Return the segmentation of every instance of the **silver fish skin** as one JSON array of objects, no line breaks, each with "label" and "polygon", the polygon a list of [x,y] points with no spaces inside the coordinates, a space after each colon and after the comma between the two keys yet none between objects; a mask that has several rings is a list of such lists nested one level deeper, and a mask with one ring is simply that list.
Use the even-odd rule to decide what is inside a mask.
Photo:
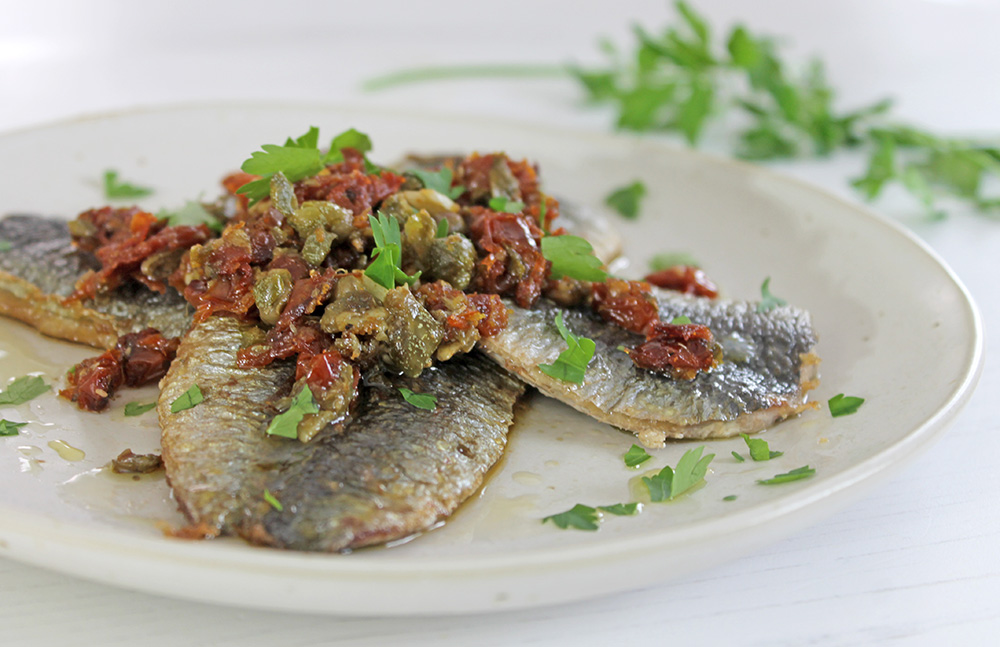
[{"label": "silver fish skin", "polygon": [[105,295],[78,303],[65,304],[64,300],[73,292],[77,280],[87,271],[99,267],[93,255],[78,251],[73,246],[65,220],[34,215],[9,215],[0,220],[0,239],[10,244],[11,249],[0,253],[0,313],[23,321],[50,336],[102,348],[112,348],[120,335],[153,327],[166,336],[180,336],[189,328],[193,311],[176,291],[169,288],[161,295],[137,283],[128,283]]},{"label": "silver fish skin", "polygon": [[[529,311],[508,302],[509,324],[499,335],[480,341],[480,347],[497,363],[541,391],[597,419],[633,432],[647,447],[662,447],[667,439],[724,437],[757,432],[808,407],[806,392],[817,385],[818,358],[811,352],[817,340],[807,312],[788,306],[758,313],[754,302],[708,300],[657,289],[656,294],[662,321],[685,315],[694,323],[707,325],[722,346],[724,358],[720,365],[687,381],[639,369],[618,346],[633,347],[645,338],[605,322],[591,311],[563,309],[544,299]],[[581,385],[554,379],[538,369],[539,363],[552,363],[567,346],[553,322],[560,311],[570,332],[594,340],[597,348]]]},{"label": "silver fish skin", "polygon": [[[516,400],[524,391],[522,384],[477,354],[454,359],[413,379],[388,377],[383,385],[366,386],[349,422],[339,429],[331,424],[309,443],[264,434],[280,398],[289,394],[295,367],[287,362],[247,371],[236,366],[236,356],[242,344],[242,325],[232,319],[217,317],[196,325],[183,340],[176,359],[162,381],[158,409],[162,431],[161,445],[168,479],[182,510],[193,524],[211,534],[238,535],[255,544],[307,551],[341,551],[391,541],[432,528],[479,488],[487,471],[502,455]],[[433,412],[415,408],[402,398],[399,386],[438,397]],[[171,404],[196,383],[205,400],[189,409],[172,414]],[[264,499],[265,490],[280,503],[281,511]]]}]

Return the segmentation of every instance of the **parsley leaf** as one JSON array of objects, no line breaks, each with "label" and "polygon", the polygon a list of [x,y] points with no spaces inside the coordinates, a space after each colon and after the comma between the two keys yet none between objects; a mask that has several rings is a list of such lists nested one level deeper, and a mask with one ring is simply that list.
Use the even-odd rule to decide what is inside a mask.
[{"label": "parsley leaf", "polygon": [[430,411],[435,410],[437,401],[436,395],[422,393],[416,393],[409,389],[400,386],[399,390],[405,400],[414,407]]},{"label": "parsley leaf", "polygon": [[730,452],[734,458],[735,459],[739,462],[745,462],[745,458],[741,455],[735,451]]},{"label": "parsley leaf", "polygon": [[119,179],[118,172],[110,169],[104,172],[103,179],[103,188],[106,199],[128,199],[148,196],[154,192],[151,188],[141,186],[128,183]]},{"label": "parsley leaf", "polygon": [[742,433],[741,436],[747,444],[751,458],[755,461],[766,461],[783,455],[783,452],[770,450],[767,441],[757,438],[751,438],[747,433]]},{"label": "parsley leaf", "polygon": [[723,501],[733,501],[737,499],[737,495],[728,495],[722,498]]},{"label": "parsley leaf", "polygon": [[550,521],[561,529],[574,528],[589,531],[594,531],[598,530],[598,523],[599,516],[597,510],[593,507],[577,504],[572,508],[564,512],[548,516],[542,519],[542,523]]},{"label": "parsley leaf", "polygon": [[12,250],[12,244],[6,240],[0,239],[0,252],[4,252]]},{"label": "parsley leaf", "polygon": [[437,238],[444,238],[448,236],[450,231],[450,226],[449,222],[446,218],[442,218],[438,223],[435,236]]},{"label": "parsley leaf", "polygon": [[663,253],[655,255],[649,262],[650,269],[655,272],[677,266],[685,266],[700,267],[700,263],[690,254],[682,252],[673,252],[669,253]]},{"label": "parsley leaf", "polygon": [[130,402],[125,405],[124,411],[124,415],[129,417],[141,415],[153,409],[157,403],[153,402],[144,404],[137,402]]},{"label": "parsley leaf", "polygon": [[633,443],[629,450],[624,455],[624,462],[627,467],[636,467],[653,457],[645,451],[645,449]]},{"label": "parsley leaf", "polygon": [[465,187],[461,185],[452,187],[453,173],[452,169],[448,167],[443,167],[436,171],[430,171],[419,169],[413,169],[407,172],[415,176],[421,181],[425,188],[433,190],[448,197],[453,200],[457,198],[465,191]]},{"label": "parsley leaf", "polygon": [[757,480],[758,484],[768,485],[779,484],[804,479],[813,476],[816,470],[807,465],[782,474],[779,474],[769,479]]},{"label": "parsley leaf", "polygon": [[170,407],[171,413],[177,413],[185,410],[190,409],[204,401],[203,394],[198,384],[194,384],[184,393],[172,402]]},{"label": "parsley leaf", "polygon": [[705,445],[686,451],[678,463],[675,470],[666,465],[656,476],[641,478],[648,488],[650,495],[651,501],[656,502],[671,500],[690,489],[703,480],[708,468],[715,455],[711,454],[702,457]]},{"label": "parsley leaf", "polygon": [[266,144],[261,147],[263,152],[255,151],[240,167],[244,172],[261,176],[260,180],[253,181],[240,187],[237,192],[247,196],[253,204],[270,195],[270,177],[281,171],[292,183],[317,174],[324,168],[318,148],[304,148],[298,145],[284,146]]},{"label": "parsley leaf", "polygon": [[684,315],[680,315],[673,318],[670,322],[673,325],[684,325],[692,323],[690,318]]},{"label": "parsley leaf", "polygon": [[312,125],[305,134],[293,140],[290,136],[283,145],[287,147],[310,148],[318,148],[319,128]]},{"label": "parsley leaf", "polygon": [[264,500],[272,506],[275,510],[279,512],[283,512],[284,508],[283,504],[271,493],[266,488],[263,495]]},{"label": "parsley leaf", "polygon": [[157,213],[157,219],[166,219],[168,226],[180,226],[184,225],[193,226],[204,224],[214,231],[221,232],[224,226],[222,221],[206,209],[201,203],[194,201],[188,201],[179,209],[174,211],[162,210]]},{"label": "parsley leaf", "polygon": [[319,406],[314,402],[311,390],[308,386],[303,386],[293,399],[289,408],[272,419],[265,432],[268,435],[274,435],[294,439],[298,438],[298,425],[305,415],[319,412]]},{"label": "parsley leaf", "polygon": [[[351,128],[334,137],[331,143],[328,153],[323,159],[324,165],[334,164],[343,161],[342,148],[352,148],[362,153],[366,153],[372,150],[372,144],[370,138],[365,134],[360,132],[353,128]],[[366,160],[366,171],[371,172],[367,167],[371,164]]]},{"label": "parsley leaf", "polygon": [[832,397],[828,402],[828,406],[832,417],[837,417],[856,413],[865,400],[862,398],[854,396],[845,396],[842,392]]},{"label": "parsley leaf", "polygon": [[0,419],[0,436],[15,436],[19,434],[19,428],[27,425],[27,422],[15,422],[4,419]]},{"label": "parsley leaf", "polygon": [[547,236],[541,239],[541,248],[543,256],[552,263],[550,276],[554,279],[566,276],[580,280],[598,282],[606,280],[608,275],[602,268],[603,264],[593,253],[593,248],[589,242],[582,238],[571,235],[561,235],[557,236]]},{"label": "parsley leaf", "polygon": [[787,305],[787,301],[771,294],[769,287],[770,277],[767,277],[764,281],[761,287],[762,300],[757,306],[756,310],[758,313],[767,312],[777,307]]},{"label": "parsley leaf", "polygon": [[605,203],[622,216],[628,219],[635,219],[639,216],[640,203],[641,199],[646,196],[646,188],[644,183],[640,181],[636,181],[631,184],[617,189],[611,192],[605,199]]},{"label": "parsley leaf", "polygon": [[17,405],[25,403],[50,390],[51,386],[44,383],[43,377],[35,376],[23,376],[16,379],[8,385],[6,389],[0,392],[0,405]]},{"label": "parsley leaf", "polygon": [[604,506],[598,506],[598,510],[604,511],[617,516],[635,516],[641,509],[641,504],[637,502],[632,502],[630,503],[620,503]]},{"label": "parsley leaf", "polygon": [[420,270],[411,276],[406,274],[400,269],[401,259],[401,241],[399,224],[395,217],[380,213],[376,215],[369,214],[369,221],[376,247],[372,250],[372,261],[365,270],[364,274],[386,289],[394,289],[397,282],[412,284],[421,274]]},{"label": "parsley leaf", "polygon": [[564,381],[579,384],[583,382],[587,368],[596,350],[596,345],[593,340],[571,334],[564,324],[561,311],[555,316],[555,324],[560,334],[569,347],[560,354],[553,364],[539,364],[538,368],[548,376]]},{"label": "parsley leaf", "polygon": [[515,214],[520,213],[523,211],[525,205],[522,201],[511,200],[502,196],[499,196],[489,199],[489,208],[497,212],[502,212]]}]

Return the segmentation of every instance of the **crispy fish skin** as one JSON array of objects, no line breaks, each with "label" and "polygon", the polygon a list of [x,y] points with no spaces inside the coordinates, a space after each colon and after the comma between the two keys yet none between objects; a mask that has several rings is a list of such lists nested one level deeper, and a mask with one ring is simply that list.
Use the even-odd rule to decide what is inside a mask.
[{"label": "crispy fish skin", "polygon": [[[707,325],[725,350],[723,363],[710,371],[699,373],[694,380],[675,379],[638,368],[618,346],[632,347],[644,338],[607,323],[591,312],[563,309],[543,299],[532,311],[507,304],[511,311],[507,328],[497,336],[480,341],[480,347],[495,361],[544,393],[602,421],[634,432],[647,447],[662,447],[666,439],[726,437],[759,431],[808,407],[805,393],[816,385],[818,358],[811,353],[816,341],[807,312],[786,306],[758,314],[755,303],[711,300],[657,290],[656,295],[662,320],[668,321],[677,316],[688,316],[692,322]],[[554,379],[538,369],[539,363],[552,363],[567,346],[553,322],[560,311],[570,332],[595,340],[596,351],[581,385]]]},{"label": "crispy fish skin", "polygon": [[[465,356],[429,370],[416,379],[389,377],[386,385],[365,387],[352,419],[341,430],[330,425],[309,443],[265,435],[265,428],[276,413],[275,402],[290,391],[295,367],[287,363],[247,370],[236,368],[236,355],[242,344],[242,327],[233,319],[215,317],[195,326],[183,341],[171,369],[162,381],[158,409],[162,433],[161,443],[167,478],[182,509],[193,524],[224,535],[239,535],[255,544],[309,551],[339,551],[391,541],[433,527],[479,487],[487,470],[500,458],[513,417],[513,406],[525,387],[483,357]],[[414,408],[401,397],[398,387],[438,397],[435,411]],[[189,409],[171,414],[170,404],[197,383],[205,401]],[[263,499],[266,490],[282,505],[280,511]]]},{"label": "crispy fish skin", "polygon": [[75,250],[65,220],[31,215],[10,215],[0,220],[0,240],[10,243],[12,249],[0,253],[0,313],[23,321],[47,335],[100,348],[112,348],[120,335],[154,327],[166,336],[181,336],[190,325],[192,313],[183,298],[171,288],[161,295],[133,282],[125,285],[108,294],[80,303],[64,303],[82,274],[97,267],[94,256]]}]

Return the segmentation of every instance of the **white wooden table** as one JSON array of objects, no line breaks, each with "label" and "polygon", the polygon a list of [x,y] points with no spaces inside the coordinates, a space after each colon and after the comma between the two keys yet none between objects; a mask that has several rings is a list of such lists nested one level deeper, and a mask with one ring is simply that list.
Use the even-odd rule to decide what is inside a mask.
[{"label": "white wooden table", "polygon": [[[1000,369],[990,356],[978,391],[950,431],[926,454],[861,501],[805,531],[723,566],[653,588],[560,607],[456,618],[364,619],[300,616],[216,607],[128,592],[0,559],[0,645],[297,645],[330,644],[496,645],[692,644],[714,645],[995,644],[1000,630],[1000,428],[995,401],[1000,391]],[[412,86],[372,95],[358,91],[359,80],[402,66],[461,62],[597,60],[595,40],[601,33],[628,43],[630,22],[659,27],[671,13],[662,2],[532,2],[521,0],[486,4],[455,2],[308,3],[218,2],[0,2],[0,132],[82,114],[144,105],[224,99],[347,102],[489,116],[597,130],[608,129],[609,114],[581,107],[579,90],[568,80],[480,81]],[[759,31],[787,37],[791,56],[821,55],[846,107],[892,94],[899,118],[946,133],[1000,136],[1000,84],[998,80],[1000,1],[854,0],[823,4],[798,0],[702,1],[696,6],[720,27],[739,19]],[[1000,223],[957,210],[946,222],[930,223],[915,218],[916,207],[904,199],[889,199],[875,207],[905,221],[951,265],[977,298],[985,323],[988,345],[1000,337]],[[777,168],[856,201],[846,179],[859,172],[864,162],[850,155],[827,161],[780,164]],[[718,137],[708,147],[725,150]]]}]

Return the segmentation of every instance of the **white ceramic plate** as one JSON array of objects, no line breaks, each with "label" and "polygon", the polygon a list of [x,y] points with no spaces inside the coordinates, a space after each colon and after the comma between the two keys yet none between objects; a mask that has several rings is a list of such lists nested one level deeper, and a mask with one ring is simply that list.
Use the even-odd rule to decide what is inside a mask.
[{"label": "white ceramic plate", "polygon": [[[217,193],[217,180],[259,146],[319,125],[324,138],[353,125],[374,137],[374,159],[388,161],[407,151],[503,150],[539,161],[546,191],[595,206],[611,188],[642,178],[649,190],[640,220],[620,223],[636,276],[644,272],[646,259],[658,251],[690,251],[731,297],[755,298],[766,275],[775,293],[810,311],[821,338],[822,384],[813,396],[820,402],[841,391],[868,399],[857,415],[833,419],[823,408],[769,430],[764,437],[785,456],[766,463],[738,462],[729,454],[746,449],[741,439],[711,442],[707,450],[716,454],[705,487],[672,503],[648,505],[638,518],[607,517],[597,533],[559,529],[539,519],[580,503],[599,505],[632,500],[636,474],[620,460],[634,438],[536,395],[516,424],[506,456],[480,493],[442,527],[398,546],[343,555],[311,555],[254,548],[233,540],[190,542],[164,538],[156,523],[181,524],[162,478],[115,479],[101,467],[125,447],[148,452],[159,446],[155,414],[125,419],[121,410],[127,400],[151,401],[155,389],[121,395],[108,415],[83,414],[50,393],[21,406],[0,408],[4,418],[33,421],[16,437],[0,438],[0,547],[4,556],[101,581],[170,596],[263,608],[368,615],[473,612],[563,602],[645,586],[732,558],[825,516],[931,443],[968,399],[982,364],[981,325],[966,290],[932,253],[899,227],[814,189],[761,170],[633,138],[562,132],[521,125],[317,106],[216,106],[171,108],[86,119],[0,137],[0,213],[31,212],[67,216],[103,202],[97,184],[103,169],[116,168],[126,178],[158,189],[144,204],[154,209]],[[23,325],[0,321],[1,379],[37,370],[56,384],[69,366],[92,351],[40,337]],[[808,464],[818,471],[811,479],[770,488],[754,482]],[[690,444],[679,443],[655,452],[649,468],[673,465]],[[69,462],[50,445],[60,440],[85,452],[85,459]]]}]

